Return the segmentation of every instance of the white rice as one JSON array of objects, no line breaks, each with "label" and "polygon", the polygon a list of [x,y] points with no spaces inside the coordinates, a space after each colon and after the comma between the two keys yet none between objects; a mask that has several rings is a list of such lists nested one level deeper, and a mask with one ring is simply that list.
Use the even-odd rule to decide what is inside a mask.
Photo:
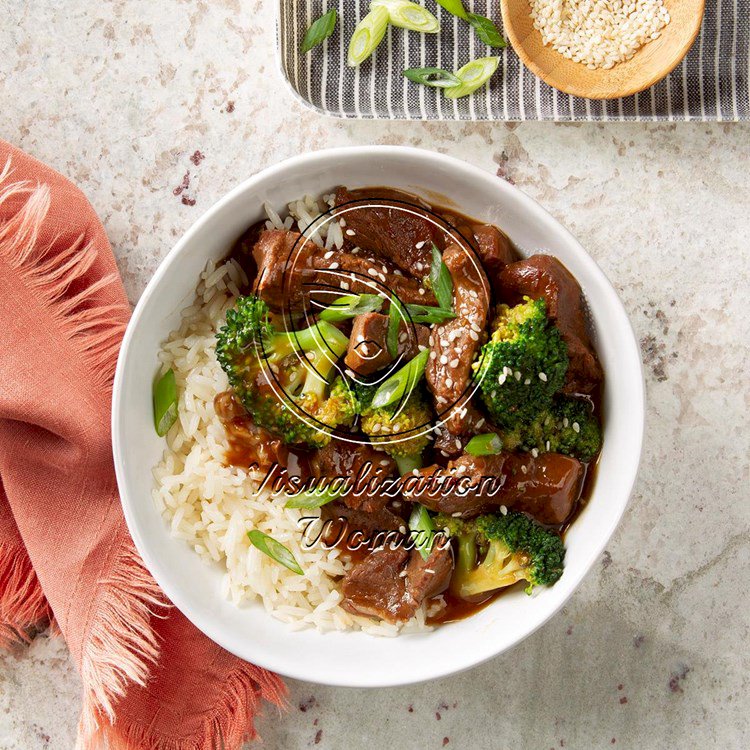
[{"label": "white rice", "polygon": [[[341,607],[340,580],[350,563],[342,561],[339,549],[303,545],[302,516],[320,515],[320,511],[302,511],[283,508],[286,498],[258,492],[259,475],[225,464],[226,439],[224,429],[213,408],[213,398],[228,387],[227,379],[215,358],[215,332],[223,325],[226,312],[247,280],[240,266],[233,259],[217,266],[210,261],[200,278],[194,303],[183,311],[181,326],[168,337],[159,356],[163,372],[173,368],[179,393],[178,419],[167,435],[164,455],[153,471],[155,483],[153,498],[173,536],[188,543],[207,563],[219,565],[224,572],[221,593],[237,605],[257,601],[276,618],[289,624],[295,629],[314,627],[321,631],[359,629],[375,635],[393,636],[401,632],[428,629],[422,608],[410,622],[400,626],[350,614]],[[260,529],[289,548],[304,571],[304,576],[295,574],[252,547],[246,534],[251,529]],[[290,205],[290,212],[302,225],[317,209],[309,197]],[[288,225],[271,207],[265,207],[269,223],[275,227]],[[340,231],[338,222],[330,223]]]}]

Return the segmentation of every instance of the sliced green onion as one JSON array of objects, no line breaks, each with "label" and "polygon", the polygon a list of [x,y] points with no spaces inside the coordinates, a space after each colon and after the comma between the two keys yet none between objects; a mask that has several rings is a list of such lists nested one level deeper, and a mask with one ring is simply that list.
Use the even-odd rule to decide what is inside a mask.
[{"label": "sliced green onion", "polygon": [[254,530],[248,531],[247,535],[251,543],[264,554],[293,572],[300,575],[304,575],[304,572],[289,549],[276,540],[272,537],[258,530]]},{"label": "sliced green onion", "polygon": [[432,262],[430,272],[430,281],[433,292],[441,308],[448,309],[452,309],[453,291],[453,285],[450,273],[437,247],[433,242],[432,247]]},{"label": "sliced green onion", "polygon": [[506,43],[492,20],[479,14],[469,13],[467,19],[469,23],[474,29],[479,39],[483,42],[491,47],[502,48],[506,47]]},{"label": "sliced green onion", "polygon": [[371,405],[375,410],[392,404],[398,401],[404,396],[409,396],[423,375],[429,354],[429,349],[425,349],[381,384],[375,393]]},{"label": "sliced green onion", "polygon": [[423,459],[421,454],[412,454],[414,455],[405,456],[397,455],[393,457],[396,463],[401,476],[412,473],[416,469],[421,469],[423,466]]},{"label": "sliced green onion", "polygon": [[456,317],[455,313],[450,309],[439,307],[414,304],[406,304],[406,310],[410,317],[412,322],[426,324],[440,323]]},{"label": "sliced green onion", "polygon": [[395,26],[409,30],[425,33],[437,33],[440,28],[437,18],[424,7],[408,0],[373,0],[370,8],[380,6],[386,8],[389,14],[390,23]]},{"label": "sliced green onion", "polygon": [[153,389],[153,402],[154,422],[156,431],[159,436],[165,436],[177,419],[178,395],[174,371],[170,368],[166,373],[155,382]]},{"label": "sliced green onion", "polygon": [[461,85],[444,90],[444,95],[448,98],[458,98],[471,94],[487,82],[491,76],[495,73],[499,64],[500,57],[487,57],[471,61],[456,72],[456,76],[462,81]]},{"label": "sliced green onion", "polygon": [[335,489],[328,485],[324,487],[301,492],[288,500],[284,507],[289,508],[310,510],[319,508],[331,502],[341,496],[342,492],[340,488]]},{"label": "sliced green onion", "polygon": [[358,295],[345,295],[338,298],[329,306],[323,309],[318,316],[320,320],[331,322],[337,322],[354,317],[361,314],[379,311],[383,303],[383,299],[379,296],[375,294],[362,294]]},{"label": "sliced green onion", "polygon": [[420,504],[416,502],[409,519],[409,529],[414,533],[415,547],[420,553],[422,558],[426,560],[429,556],[434,540],[435,525],[426,508]]},{"label": "sliced green onion", "polygon": [[301,52],[304,54],[327,39],[333,33],[337,19],[337,10],[333,8],[313,22],[307,31],[301,45]]},{"label": "sliced green onion", "polygon": [[398,354],[399,332],[402,319],[405,319],[405,313],[400,303],[395,296],[392,296],[390,301],[389,316],[389,321],[386,340],[387,345],[387,349],[391,357],[395,359]]},{"label": "sliced green onion", "polygon": [[450,13],[467,21],[467,13],[461,0],[436,0],[437,3]]},{"label": "sliced green onion", "polygon": [[452,73],[443,69],[431,67],[423,68],[411,68],[404,70],[403,75],[413,82],[433,87],[446,88],[460,84],[462,82]]},{"label": "sliced green onion", "polygon": [[476,456],[495,455],[502,452],[503,446],[502,441],[498,435],[494,433],[490,433],[474,436],[465,447],[465,451],[470,454]]},{"label": "sliced green onion", "polygon": [[348,66],[356,67],[370,57],[383,38],[387,29],[389,21],[389,12],[384,6],[375,6],[370,11],[357,25],[350,39],[348,51]]}]

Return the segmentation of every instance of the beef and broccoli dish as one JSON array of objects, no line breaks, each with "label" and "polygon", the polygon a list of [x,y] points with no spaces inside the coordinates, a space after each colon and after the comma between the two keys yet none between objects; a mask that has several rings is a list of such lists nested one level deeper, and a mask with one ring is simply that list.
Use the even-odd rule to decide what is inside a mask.
[{"label": "beef and broccoli dish", "polygon": [[[516,583],[525,590],[554,585],[564,571],[564,532],[586,501],[603,438],[599,407],[604,375],[590,337],[585,303],[578,282],[555,257],[543,254],[522,258],[502,230],[402,192],[385,188],[339,189],[330,195],[291,203],[285,219],[267,207],[268,219],[251,226],[233,248],[222,284],[226,308],[214,332],[215,357],[227,386],[215,393],[212,406],[222,429],[223,471],[271,472],[277,487],[309,486],[265,516],[260,495],[240,524],[243,548],[257,563],[237,562],[228,547],[226,530],[190,532],[206,557],[226,558],[234,598],[257,595],[281,611],[288,602],[289,616],[319,626],[317,611],[333,627],[351,627],[349,615],[399,625],[415,619],[431,625],[467,616]],[[295,578],[329,579],[325,592],[289,599]],[[318,551],[299,542],[301,517],[319,518]],[[232,527],[235,510],[226,510],[210,521]],[[277,568],[260,583],[251,581],[263,565]]]}]

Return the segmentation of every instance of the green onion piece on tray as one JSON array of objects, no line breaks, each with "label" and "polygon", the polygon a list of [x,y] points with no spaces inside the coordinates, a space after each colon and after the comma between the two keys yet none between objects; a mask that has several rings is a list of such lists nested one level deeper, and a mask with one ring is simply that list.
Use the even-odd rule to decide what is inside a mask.
[{"label": "green onion piece on tray", "polygon": [[404,70],[403,75],[413,82],[433,87],[446,88],[460,84],[461,82],[454,74],[446,70],[432,67],[427,67],[423,68],[411,68]]},{"label": "green onion piece on tray", "polygon": [[387,349],[391,357],[395,359],[398,354],[398,340],[400,327],[402,319],[406,319],[402,306],[395,296],[390,299],[389,320],[386,339]]},{"label": "green onion piece on tray", "polygon": [[304,572],[297,562],[292,553],[283,545],[272,537],[258,530],[251,530],[247,534],[251,543],[264,554],[293,572],[300,575],[304,575]]},{"label": "green onion piece on tray", "polygon": [[337,10],[333,8],[313,22],[307,31],[301,45],[301,53],[306,53],[324,41],[333,33],[337,19]]},{"label": "green onion piece on tray", "polygon": [[456,72],[456,76],[461,80],[461,84],[457,86],[444,90],[444,95],[448,98],[457,98],[469,95],[486,83],[495,72],[499,64],[500,57],[488,57],[475,60],[468,63]]},{"label": "green onion piece on tray", "polygon": [[413,535],[415,542],[415,547],[420,553],[423,559],[428,559],[434,540],[435,525],[426,508],[420,504],[416,503],[409,519],[409,528]]},{"label": "green onion piece on tray", "polygon": [[348,65],[355,68],[370,57],[383,38],[387,29],[389,21],[389,12],[384,6],[374,6],[370,11],[357,25],[350,39],[348,51]]},{"label": "green onion piece on tray", "polygon": [[159,436],[165,436],[171,427],[177,419],[178,411],[178,395],[174,371],[171,368],[155,382],[153,390],[153,402],[154,422],[156,431]]},{"label": "green onion piece on tray", "polygon": [[429,306],[414,304],[406,304],[405,307],[413,323],[431,324],[436,323],[440,323],[455,318],[456,314],[452,310],[441,307]]},{"label": "green onion piece on tray", "polygon": [[390,405],[398,401],[404,396],[408,397],[416,385],[423,376],[429,354],[429,349],[425,349],[381,384],[375,393],[371,404],[372,408],[377,409]]},{"label": "green onion piece on tray", "polygon": [[375,294],[361,294],[359,295],[345,295],[338,298],[329,306],[323,309],[318,316],[320,320],[331,322],[336,322],[355,317],[358,315],[370,312],[376,312],[380,310],[383,304],[383,298]]},{"label": "green onion piece on tray", "polygon": [[476,456],[495,455],[501,453],[503,446],[502,441],[498,435],[494,433],[490,433],[474,436],[465,447],[465,451],[470,454]]},{"label": "green onion piece on tray", "polygon": [[463,19],[467,21],[467,13],[461,0],[436,0],[436,2],[451,14]]},{"label": "green onion piece on tray", "polygon": [[474,13],[469,13],[467,19],[469,23],[474,29],[479,39],[490,47],[503,48],[507,46],[505,41],[491,19]]},{"label": "green onion piece on tray", "polygon": [[408,0],[373,0],[371,7],[380,6],[386,8],[389,14],[390,23],[395,26],[409,30],[425,33],[437,33],[440,28],[437,18],[424,7]]},{"label": "green onion piece on tray", "polygon": [[441,308],[446,309],[452,309],[453,289],[453,285],[450,273],[442,258],[441,254],[434,242],[432,245],[432,262],[430,272],[430,281],[433,292]]}]

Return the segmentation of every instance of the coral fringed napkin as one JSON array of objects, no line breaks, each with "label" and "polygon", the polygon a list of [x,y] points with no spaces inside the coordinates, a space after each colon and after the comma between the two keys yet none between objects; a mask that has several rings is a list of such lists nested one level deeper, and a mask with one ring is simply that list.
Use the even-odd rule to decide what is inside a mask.
[{"label": "coral fringed napkin", "polygon": [[62,176],[0,140],[0,645],[29,638],[34,629],[53,619],[65,639],[83,680],[83,703],[78,742],[80,750],[104,747],[121,750],[232,750],[254,735],[253,718],[263,698],[281,705],[286,690],[278,676],[234,658],[199,633],[176,609],[170,608],[136,552],[124,524],[113,471],[110,443],[111,384],[121,338],[130,311],[105,232],[85,197]]}]

